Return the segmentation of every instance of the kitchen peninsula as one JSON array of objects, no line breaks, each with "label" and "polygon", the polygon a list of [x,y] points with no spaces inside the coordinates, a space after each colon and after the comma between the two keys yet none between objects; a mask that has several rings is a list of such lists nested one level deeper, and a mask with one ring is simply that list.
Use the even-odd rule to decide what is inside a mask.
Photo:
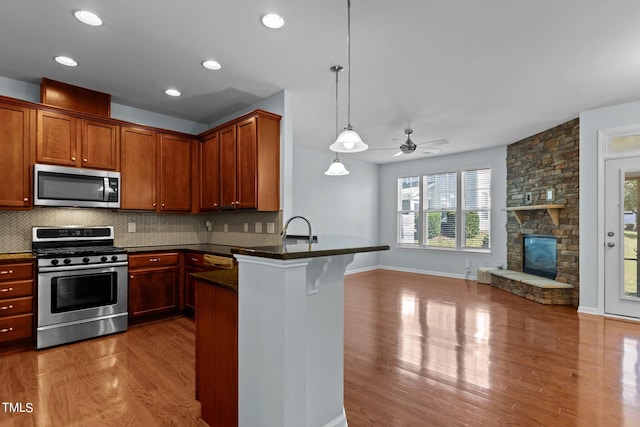
[{"label": "kitchen peninsula", "polygon": [[[387,250],[390,246],[342,236],[320,236],[317,243],[294,243],[277,246],[230,249],[238,261],[237,275],[232,271],[196,274],[196,354],[197,396],[202,405],[202,418],[212,425],[218,425],[221,420],[234,421],[240,426],[347,426],[343,403],[344,278],[344,274],[356,253]],[[216,353],[232,354],[238,365],[229,366],[233,361]],[[207,325],[214,320],[219,322],[215,329]],[[232,382],[228,388],[220,387],[225,380]],[[202,336],[210,332],[214,337]]]}]

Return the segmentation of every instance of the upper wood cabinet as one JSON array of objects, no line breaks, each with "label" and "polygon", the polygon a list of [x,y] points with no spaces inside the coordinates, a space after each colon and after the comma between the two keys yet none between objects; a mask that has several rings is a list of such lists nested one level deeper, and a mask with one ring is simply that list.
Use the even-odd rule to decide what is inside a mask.
[{"label": "upper wood cabinet", "polygon": [[219,179],[219,163],[220,143],[219,132],[214,132],[204,137],[200,144],[200,190],[199,207],[201,212],[213,211],[218,210],[220,202]]},{"label": "upper wood cabinet", "polygon": [[[201,156],[201,200],[211,200],[217,176],[218,183],[219,203],[217,209],[222,210],[245,209],[255,209],[261,211],[278,211],[280,206],[280,116],[263,111],[258,110],[205,134],[201,139],[202,143],[217,140],[219,152],[217,165]],[[214,209],[200,205],[201,211]],[[212,169],[217,166],[217,175]]]},{"label": "upper wood cabinet", "polygon": [[30,168],[32,154],[35,123],[35,110],[26,107],[5,103],[0,103],[0,154],[0,179],[2,183],[0,187],[0,208],[17,209],[26,209],[30,208],[31,180]]},{"label": "upper wood cabinet", "polygon": [[187,137],[166,133],[161,134],[151,129],[143,128],[123,127],[121,134],[121,172],[122,176],[121,193],[121,209],[128,210],[142,210],[162,212],[190,212],[192,208],[192,195],[193,179],[192,172],[193,162],[194,140]]},{"label": "upper wood cabinet", "polygon": [[87,119],[68,114],[45,110],[38,110],[37,115],[36,162],[68,166],[110,170],[118,170],[119,125],[95,119]]},{"label": "upper wood cabinet", "polygon": [[157,143],[159,139],[158,133],[149,129],[129,127],[122,127],[121,134],[121,209],[156,211],[157,156]]},{"label": "upper wood cabinet", "polygon": [[193,159],[192,152],[194,143],[193,139],[169,134],[162,134],[160,145],[159,159],[158,162],[160,166],[159,186],[160,194],[160,203],[159,210],[170,212],[190,212],[192,208],[192,183],[193,179],[192,172]]}]

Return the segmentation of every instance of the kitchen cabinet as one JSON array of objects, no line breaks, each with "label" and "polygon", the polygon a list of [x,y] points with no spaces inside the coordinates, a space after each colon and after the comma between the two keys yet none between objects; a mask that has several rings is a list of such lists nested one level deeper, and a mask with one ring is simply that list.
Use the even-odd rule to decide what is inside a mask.
[{"label": "kitchen cabinet", "polygon": [[82,118],[74,115],[45,110],[37,110],[36,161],[42,163],[107,170],[116,170],[118,166],[118,158],[119,126],[110,122],[94,119]]},{"label": "kitchen cabinet", "polygon": [[178,312],[179,304],[180,268],[178,252],[160,252],[156,253],[133,254],[129,255],[129,295],[128,307],[130,323],[137,323],[143,320],[149,320],[175,314]]},{"label": "kitchen cabinet", "polygon": [[230,426],[238,426],[238,292],[199,280],[195,280],[197,296],[196,301],[196,397],[201,403],[201,413],[202,419],[211,425]]},{"label": "kitchen cabinet", "polygon": [[121,209],[156,211],[156,185],[157,177],[156,173],[158,133],[153,130],[135,127],[122,127],[121,132]]},{"label": "kitchen cabinet", "polygon": [[16,346],[32,344],[33,336],[33,319],[34,307],[33,303],[34,271],[34,265],[32,261],[20,262],[0,264],[0,351],[16,348]]},{"label": "kitchen cabinet", "polygon": [[[218,170],[220,210],[253,209],[260,211],[278,211],[280,194],[279,190],[280,160],[280,116],[263,111],[257,110],[215,130],[219,146]],[[202,188],[205,189],[205,180],[211,178],[201,174]],[[205,134],[206,138],[214,133]],[[204,163],[202,170],[207,171]]]},{"label": "kitchen cabinet", "polygon": [[2,183],[0,187],[0,208],[17,209],[28,209],[31,204],[31,181],[30,164],[32,163],[33,143],[35,135],[35,111],[28,107],[4,103],[0,103],[0,153],[0,179]]},{"label": "kitchen cabinet", "polygon": [[194,142],[191,138],[165,133],[160,133],[152,129],[137,127],[123,127],[121,133],[121,172],[122,176],[121,195],[121,209],[126,210],[169,212],[192,212],[192,184],[194,178],[192,174]]},{"label": "kitchen cabinet", "polygon": [[215,211],[219,209],[220,197],[220,184],[219,180],[220,160],[220,139],[219,132],[215,131],[202,138],[200,145],[200,189],[199,208],[200,212]]},{"label": "kitchen cabinet", "polygon": [[194,147],[194,141],[190,138],[163,133],[161,137],[159,157],[158,164],[160,165],[159,176],[160,203],[159,210],[166,212],[190,212],[192,208],[192,184],[193,180],[192,171],[193,160],[192,151]]}]

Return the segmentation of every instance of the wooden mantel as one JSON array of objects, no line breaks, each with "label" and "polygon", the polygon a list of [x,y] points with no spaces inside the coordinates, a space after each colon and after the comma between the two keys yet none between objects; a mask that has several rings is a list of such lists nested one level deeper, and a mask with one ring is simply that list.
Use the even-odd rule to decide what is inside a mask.
[{"label": "wooden mantel", "polygon": [[559,224],[559,210],[564,208],[567,206],[564,204],[544,204],[540,205],[534,205],[511,207],[507,207],[506,211],[513,211],[519,224],[522,225],[522,211],[542,210],[546,210],[554,223],[557,227]]}]

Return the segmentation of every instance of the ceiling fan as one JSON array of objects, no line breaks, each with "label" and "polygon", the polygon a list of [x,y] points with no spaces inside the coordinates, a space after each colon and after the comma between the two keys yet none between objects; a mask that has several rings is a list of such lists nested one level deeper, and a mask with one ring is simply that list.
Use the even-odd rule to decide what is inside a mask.
[{"label": "ceiling fan", "polygon": [[[416,144],[411,140],[411,136],[413,133],[413,129],[405,129],[406,140],[401,144],[397,153],[393,154],[394,157],[404,154],[411,154],[415,152],[418,147],[420,147],[420,152],[423,154],[438,154],[441,150],[437,148],[425,147],[421,147],[426,145],[435,146],[448,144],[448,141],[445,139],[440,139]],[[394,148],[381,148],[376,150],[396,149]]]}]

